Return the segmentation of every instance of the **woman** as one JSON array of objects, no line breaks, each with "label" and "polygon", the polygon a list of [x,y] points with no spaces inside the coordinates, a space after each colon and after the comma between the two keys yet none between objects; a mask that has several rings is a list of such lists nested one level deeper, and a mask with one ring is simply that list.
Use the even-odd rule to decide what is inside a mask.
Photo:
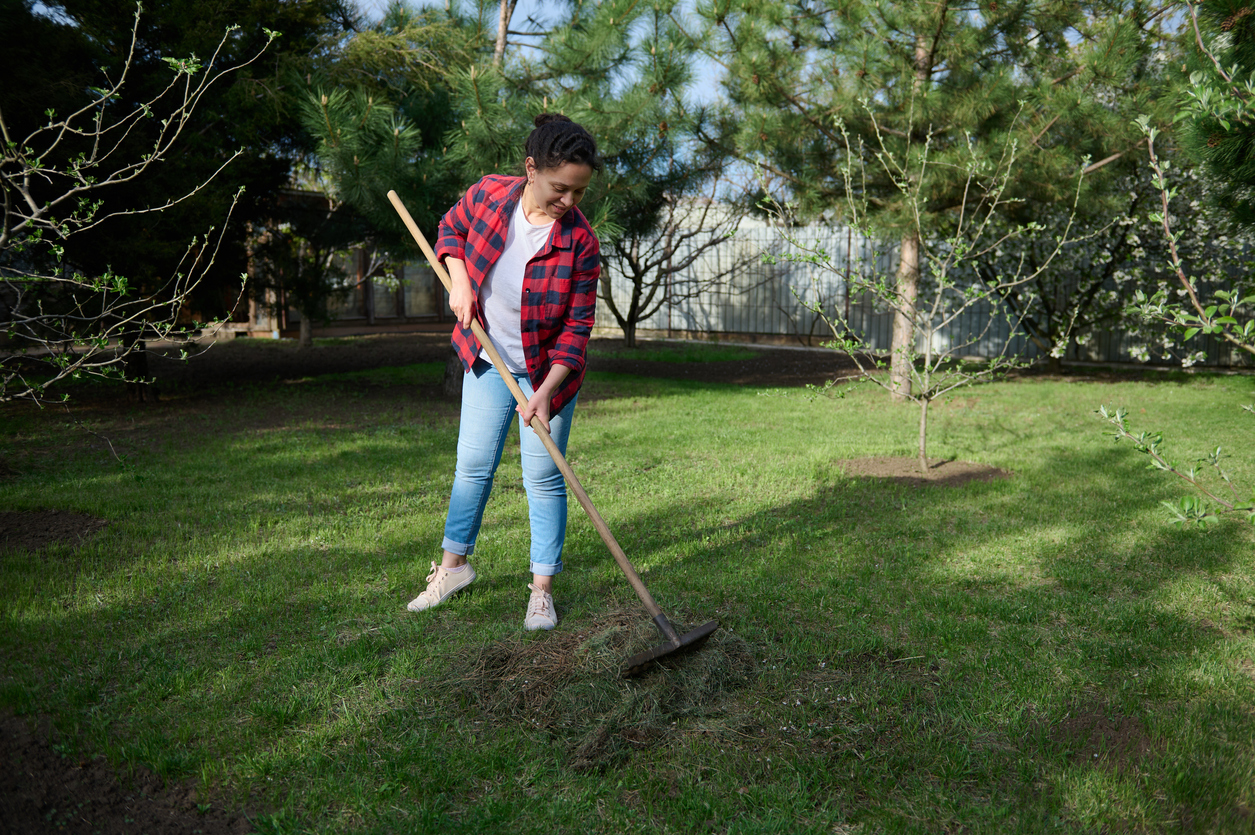
[{"label": "woman", "polygon": [[[525,177],[486,175],[441,220],[436,252],[451,277],[450,307],[458,319],[452,340],[465,368],[455,479],[445,528],[442,564],[432,563],[427,588],[407,606],[412,612],[432,608],[470,584],[477,576],[469,563],[513,413],[519,413],[523,477],[529,505],[532,580],[524,624],[527,630],[552,629],[558,624],[552,596],[553,578],[560,571],[567,516],[566,482],[529,422],[537,415],[565,456],[576,396],[584,377],[587,342],[593,325],[600,264],[598,240],[578,207],[600,162],[592,135],[563,115],[540,114],[525,144]],[[468,326],[476,317],[528,398],[526,407],[519,406]]]}]

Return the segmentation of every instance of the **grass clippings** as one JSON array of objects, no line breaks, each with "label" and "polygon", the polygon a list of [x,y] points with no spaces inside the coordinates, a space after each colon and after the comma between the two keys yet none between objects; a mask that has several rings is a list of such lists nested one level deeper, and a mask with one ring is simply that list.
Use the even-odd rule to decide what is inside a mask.
[{"label": "grass clippings", "polygon": [[659,645],[663,641],[653,623],[637,610],[618,610],[602,614],[572,631],[559,630],[542,636],[527,635],[494,641],[469,654],[465,668],[444,681],[484,723],[513,724],[540,729],[565,742],[569,765],[578,771],[601,770],[621,762],[630,752],[665,745],[689,718],[701,717],[708,732],[723,719],[734,725],[742,720],[731,706],[730,697],[755,679],[757,670],[752,652],[746,642],[730,630],[716,630],[702,646],[635,678],[625,679],[618,673],[625,658]]}]

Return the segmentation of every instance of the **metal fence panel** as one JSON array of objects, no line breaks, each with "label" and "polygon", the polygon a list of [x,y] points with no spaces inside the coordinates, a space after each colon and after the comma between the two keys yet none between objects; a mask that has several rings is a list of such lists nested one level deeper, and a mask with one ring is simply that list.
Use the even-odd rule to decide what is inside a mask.
[{"label": "metal fence panel", "polygon": [[[686,273],[672,277],[667,300],[656,312],[636,324],[639,331],[751,335],[790,338],[813,345],[832,335],[828,326],[814,308],[819,307],[832,319],[843,318],[872,352],[889,352],[892,342],[892,313],[869,292],[851,294],[846,278],[853,270],[892,278],[897,266],[897,246],[873,239],[846,227],[807,227],[789,232],[799,244],[788,243],[778,228],[743,228],[733,237],[704,253]],[[998,299],[978,302],[933,334],[935,350],[948,350],[960,345],[959,356],[988,359],[1005,353],[1033,360],[1043,353],[1021,329],[1013,328],[1005,308]],[[1095,334],[1084,345],[1070,344],[1064,361],[1133,362],[1136,340],[1126,333],[1108,331]],[[1199,336],[1186,344],[1189,351],[1205,350],[1208,366],[1253,365],[1251,358],[1211,337]],[[626,278],[607,265],[615,299],[627,299],[631,289]],[[756,255],[728,278],[715,284],[709,281],[748,255]],[[604,301],[599,299],[598,320],[603,326],[615,321]],[[788,259],[821,253],[817,263]],[[685,292],[689,288],[708,284],[698,293]]]}]

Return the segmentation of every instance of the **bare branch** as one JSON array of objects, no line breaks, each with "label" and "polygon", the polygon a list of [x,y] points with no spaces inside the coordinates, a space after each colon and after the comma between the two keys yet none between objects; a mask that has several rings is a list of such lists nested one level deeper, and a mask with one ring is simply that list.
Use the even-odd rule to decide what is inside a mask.
[{"label": "bare branch", "polygon": [[[117,78],[96,90],[84,106],[31,132],[19,142],[12,141],[11,128],[0,112],[0,133],[5,141],[0,174],[5,219],[0,231],[0,324],[9,334],[10,351],[0,355],[0,402],[22,397],[43,404],[57,383],[86,374],[124,380],[123,364],[150,339],[169,339],[186,344],[190,329],[177,324],[191,293],[214,267],[225,233],[195,236],[159,286],[140,294],[125,277],[111,273],[89,276],[64,259],[63,242],[113,219],[163,211],[201,194],[241,152],[236,152],[185,194],[163,197],[153,205],[102,211],[101,191],[142,178],[179,143],[201,101],[217,83],[259,59],[261,51],[239,64],[216,69],[234,28],[228,29],[203,67],[194,57],[185,61],[169,60],[175,76],[153,97],[114,117],[108,104],[119,99],[135,67],[140,12],[137,7],[129,44]],[[149,149],[137,158],[119,158],[133,137],[153,119],[159,119]],[[228,220],[241,198],[237,190],[227,214]],[[83,149],[74,157],[68,149],[72,142]]]}]

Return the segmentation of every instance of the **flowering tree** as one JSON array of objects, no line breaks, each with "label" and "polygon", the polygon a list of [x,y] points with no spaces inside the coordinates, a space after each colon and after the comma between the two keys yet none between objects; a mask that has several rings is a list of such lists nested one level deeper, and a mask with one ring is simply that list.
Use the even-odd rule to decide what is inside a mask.
[{"label": "flowering tree", "polygon": [[[998,298],[1014,313],[1024,334],[1055,371],[1073,349],[1083,358],[1094,341],[1110,331],[1119,331],[1134,341],[1128,350],[1137,361],[1178,361],[1187,367],[1203,360],[1202,336],[1188,340],[1158,317],[1148,317],[1129,300],[1180,291],[1182,300],[1186,295],[1171,267],[1171,249],[1160,222],[1161,194],[1152,181],[1154,171],[1146,160],[1106,184],[1088,189],[1088,195],[1107,194],[1099,206],[1081,204],[1075,217],[1063,206],[1039,206],[1034,217],[1039,231],[1025,231],[1012,247],[1000,247],[983,259],[967,265],[973,279],[996,285],[998,277],[1022,259],[1033,269],[1053,257],[1050,268],[1039,271],[1032,281],[998,290]],[[1170,210],[1176,221],[1176,249],[1206,286],[1227,287],[1233,276],[1249,272],[1251,235],[1210,204],[1206,183],[1197,166],[1187,164],[1165,172],[1171,189]],[[1057,238],[1069,226],[1086,230],[1058,249]]]}]

